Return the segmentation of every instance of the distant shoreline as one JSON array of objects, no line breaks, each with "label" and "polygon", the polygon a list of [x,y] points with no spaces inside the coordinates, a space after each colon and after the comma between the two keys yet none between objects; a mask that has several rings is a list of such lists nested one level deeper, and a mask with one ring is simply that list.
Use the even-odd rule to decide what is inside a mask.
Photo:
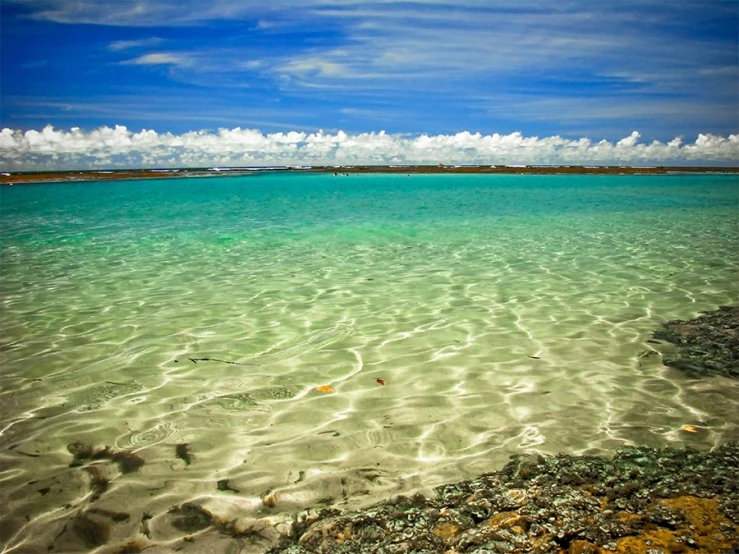
[{"label": "distant shoreline", "polygon": [[180,177],[206,177],[242,175],[266,172],[280,172],[327,173],[338,175],[382,173],[380,174],[487,174],[588,175],[655,175],[694,174],[739,174],[739,167],[665,166],[638,167],[634,166],[577,166],[573,165],[553,166],[527,165],[440,165],[381,166],[367,165],[345,166],[262,167],[224,168],[191,168],[154,170],[148,169],[27,172],[6,173],[0,174],[0,184],[10,185],[14,184],[37,183],[102,181],[175,178]]}]

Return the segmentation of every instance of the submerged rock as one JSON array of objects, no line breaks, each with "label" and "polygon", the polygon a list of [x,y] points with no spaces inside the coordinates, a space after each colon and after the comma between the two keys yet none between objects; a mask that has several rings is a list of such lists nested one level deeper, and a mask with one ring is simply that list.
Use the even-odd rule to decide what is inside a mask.
[{"label": "submerged rock", "polygon": [[193,533],[209,527],[212,522],[212,518],[211,514],[201,507],[193,503],[186,503],[181,506],[174,507],[170,510],[171,520],[171,524],[176,528],[187,533]]},{"label": "submerged rock", "polygon": [[718,310],[704,313],[693,320],[674,320],[666,323],[653,334],[654,339],[667,341],[675,345],[675,350],[664,355],[665,365],[679,369],[696,376],[704,376],[719,375],[739,380],[739,306],[721,306]]},{"label": "submerged rock", "polygon": [[81,539],[87,547],[93,548],[104,544],[108,541],[110,534],[110,526],[100,519],[91,517],[87,514],[80,514],[73,522],[72,528],[75,535]]}]

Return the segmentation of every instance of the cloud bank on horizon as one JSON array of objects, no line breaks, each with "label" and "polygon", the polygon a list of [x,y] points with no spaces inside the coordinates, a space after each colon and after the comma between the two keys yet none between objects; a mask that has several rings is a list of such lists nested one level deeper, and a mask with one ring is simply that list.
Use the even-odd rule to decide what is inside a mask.
[{"label": "cloud bank on horizon", "polygon": [[88,132],[75,128],[65,131],[48,126],[40,131],[32,130],[25,132],[6,128],[0,131],[0,167],[3,171],[105,168],[149,168],[227,166],[355,165],[451,164],[636,165],[662,165],[697,164],[726,165],[739,160],[739,135],[721,136],[699,135],[694,142],[684,143],[679,137],[667,142],[639,143],[640,134],[636,131],[616,142],[602,140],[595,142],[585,138],[575,140],[558,137],[525,137],[520,133],[483,135],[462,132],[451,135],[423,135],[412,137],[388,134],[384,132],[349,134],[342,131],[331,133],[282,132],[267,134],[251,129],[221,129],[213,133],[204,131],[188,132],[179,135],[148,130],[133,132],[122,126],[104,127]]},{"label": "cloud bank on horizon", "polygon": [[[237,134],[260,128],[265,149],[290,144],[274,137],[304,133],[307,138],[290,147],[311,162],[321,150],[315,145],[344,131],[349,139],[334,139],[336,153],[366,157],[419,155],[418,145],[447,152],[468,160],[495,143],[535,143],[546,152],[577,152],[585,160],[600,156],[620,159],[626,146],[615,145],[637,128],[641,134],[632,155],[689,161],[694,154],[719,155],[702,142],[730,144],[739,131],[739,2],[723,0],[621,0],[612,3],[583,0],[389,0],[366,2],[354,0],[273,0],[1,0],[0,5],[0,128],[45,134],[48,124],[57,129],[82,129],[55,135],[71,144],[59,148],[60,163],[73,161],[67,151],[86,142],[77,136],[104,136],[118,127],[156,130],[158,149],[182,157],[213,155],[187,137],[206,136],[228,147],[221,127]],[[580,147],[582,136],[612,143],[612,151],[596,142]],[[263,157],[290,156],[290,150],[264,151]],[[674,137],[689,137],[692,142],[670,147]],[[133,143],[147,136],[148,131],[129,135]],[[14,149],[12,164],[23,163]],[[140,159],[154,154],[143,148]],[[91,144],[102,157],[103,146]],[[91,164],[97,156],[87,152]]]}]

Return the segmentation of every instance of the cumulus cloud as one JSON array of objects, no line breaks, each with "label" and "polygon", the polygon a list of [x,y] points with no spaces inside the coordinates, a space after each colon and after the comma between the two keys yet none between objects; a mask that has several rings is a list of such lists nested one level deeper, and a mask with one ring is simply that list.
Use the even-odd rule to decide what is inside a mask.
[{"label": "cumulus cloud", "polygon": [[542,137],[527,137],[518,132],[505,135],[462,132],[456,134],[411,136],[389,134],[384,131],[358,134],[315,132],[283,132],[266,134],[256,129],[220,129],[216,132],[193,131],[182,134],[160,133],[153,130],[130,131],[125,126],[103,127],[88,132],[75,127],[68,130],[58,130],[48,126],[41,130],[20,131],[7,128],[0,131],[0,167],[3,171],[102,168],[296,165],[411,164],[560,164],[606,165],[613,164],[636,165],[729,165],[739,160],[739,135],[720,136],[702,133],[692,142],[685,142],[679,137],[667,142],[640,143],[638,131],[614,143],[605,140],[595,141],[588,138],[570,139],[558,136]]}]

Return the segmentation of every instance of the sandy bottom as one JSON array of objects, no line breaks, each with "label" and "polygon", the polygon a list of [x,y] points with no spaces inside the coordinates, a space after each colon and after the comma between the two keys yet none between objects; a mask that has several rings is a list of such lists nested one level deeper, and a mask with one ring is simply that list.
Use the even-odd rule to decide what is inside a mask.
[{"label": "sandy bottom", "polygon": [[[152,541],[168,545],[187,534],[172,524],[169,509],[193,501],[228,520],[280,519],[315,505],[359,506],[390,495],[422,490],[501,467],[513,452],[609,454],[622,445],[711,447],[739,437],[739,385],[725,378],[691,379],[660,364],[666,345],[648,342],[658,323],[737,301],[736,225],[722,213],[668,211],[659,217],[649,214],[471,221],[461,226],[328,228],[304,235],[246,241],[231,236],[203,235],[99,240],[5,250],[3,328],[0,358],[3,373],[0,478],[3,511],[0,536],[7,552],[46,551],[72,517],[90,506],[131,515],[129,521],[115,527],[109,544],[142,533],[142,518]],[[68,445],[75,442],[134,452],[146,462],[137,472],[125,473],[112,459],[93,460],[74,468]],[[91,482],[96,474],[111,483],[95,501]],[[679,430],[685,424],[696,425],[696,434]]]}]

